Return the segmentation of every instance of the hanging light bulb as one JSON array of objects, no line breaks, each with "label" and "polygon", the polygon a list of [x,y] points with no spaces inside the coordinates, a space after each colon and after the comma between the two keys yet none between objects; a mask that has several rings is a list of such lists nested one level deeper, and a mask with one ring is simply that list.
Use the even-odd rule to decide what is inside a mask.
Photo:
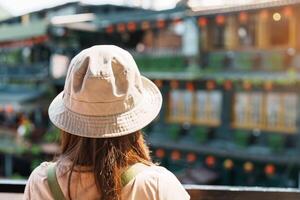
[{"label": "hanging light bulb", "polygon": [[273,15],[273,20],[276,21],[280,21],[281,19],[281,14],[277,12],[276,11]]}]

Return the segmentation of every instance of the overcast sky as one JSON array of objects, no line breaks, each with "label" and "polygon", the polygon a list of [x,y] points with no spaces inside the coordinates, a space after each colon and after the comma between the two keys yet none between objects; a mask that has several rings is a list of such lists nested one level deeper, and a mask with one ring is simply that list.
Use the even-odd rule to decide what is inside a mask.
[{"label": "overcast sky", "polygon": [[[0,6],[8,10],[11,14],[15,15],[19,15],[38,10],[49,7],[51,7],[65,3],[75,1],[73,0],[0,0]],[[146,8],[151,6],[157,9],[166,9],[171,8],[175,6],[178,0],[81,0],[81,2],[85,3],[100,4],[98,3],[103,4],[107,3],[123,5],[126,4],[137,5],[141,5]]]},{"label": "overcast sky", "polygon": [[[69,2],[75,1],[77,0],[0,0],[0,6],[6,9],[13,15],[20,15],[34,11],[43,9],[48,7],[52,7],[58,5]],[[141,6],[145,8],[162,9],[166,9],[173,8],[179,0],[79,0],[84,3],[100,4],[111,3],[109,4],[130,5]],[[221,6],[236,5],[252,3],[260,3],[270,1],[277,1],[275,0],[189,0],[190,6],[194,7],[199,7],[203,9],[212,6]]]}]

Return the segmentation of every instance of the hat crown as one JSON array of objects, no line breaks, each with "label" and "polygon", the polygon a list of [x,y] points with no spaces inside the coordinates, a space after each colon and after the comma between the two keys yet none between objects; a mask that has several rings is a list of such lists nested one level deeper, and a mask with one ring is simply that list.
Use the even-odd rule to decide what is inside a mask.
[{"label": "hat crown", "polygon": [[135,106],[141,101],[143,88],[140,73],[134,60],[128,52],[116,46],[110,45],[98,45],[81,51],[78,55],[73,58],[70,64],[66,78],[64,92],[64,103],[67,108],[74,112],[87,115],[103,116],[126,112]]}]

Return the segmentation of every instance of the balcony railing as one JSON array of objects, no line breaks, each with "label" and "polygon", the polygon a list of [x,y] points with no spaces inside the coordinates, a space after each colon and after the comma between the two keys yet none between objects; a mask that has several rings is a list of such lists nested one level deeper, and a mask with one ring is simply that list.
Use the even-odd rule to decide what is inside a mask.
[{"label": "balcony railing", "polygon": [[[259,199],[268,200],[293,200],[300,199],[300,190],[296,189],[286,188],[273,188],[251,187],[242,187],[220,186],[193,185],[184,185],[184,186],[190,195],[192,200],[241,200],[239,199],[248,200],[261,200]],[[26,182],[25,180],[0,180],[0,199],[12,199],[17,200],[22,199],[25,186]]]},{"label": "balcony railing", "polygon": [[46,63],[34,63],[36,64],[28,65],[22,65],[22,64],[15,66],[9,66],[2,64],[0,64],[0,79],[4,79],[23,80],[42,80],[48,77],[48,64]]}]

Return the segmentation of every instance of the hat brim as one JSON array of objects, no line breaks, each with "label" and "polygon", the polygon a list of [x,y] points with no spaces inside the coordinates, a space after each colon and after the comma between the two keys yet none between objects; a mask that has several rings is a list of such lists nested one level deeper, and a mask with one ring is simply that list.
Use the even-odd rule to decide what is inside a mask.
[{"label": "hat brim", "polygon": [[132,109],[124,113],[117,114],[106,116],[91,116],[79,114],[72,111],[65,107],[63,101],[63,92],[57,95],[50,105],[48,111],[49,117],[52,123],[57,127],[71,134],[72,134],[84,137],[97,138],[105,138],[116,137],[126,135],[132,133],[141,129],[148,125],[152,121],[153,121],[158,114],[161,108],[162,104],[162,97],[160,92],[156,85],[151,81],[143,76],[142,78],[143,86],[144,88],[142,101]]}]

